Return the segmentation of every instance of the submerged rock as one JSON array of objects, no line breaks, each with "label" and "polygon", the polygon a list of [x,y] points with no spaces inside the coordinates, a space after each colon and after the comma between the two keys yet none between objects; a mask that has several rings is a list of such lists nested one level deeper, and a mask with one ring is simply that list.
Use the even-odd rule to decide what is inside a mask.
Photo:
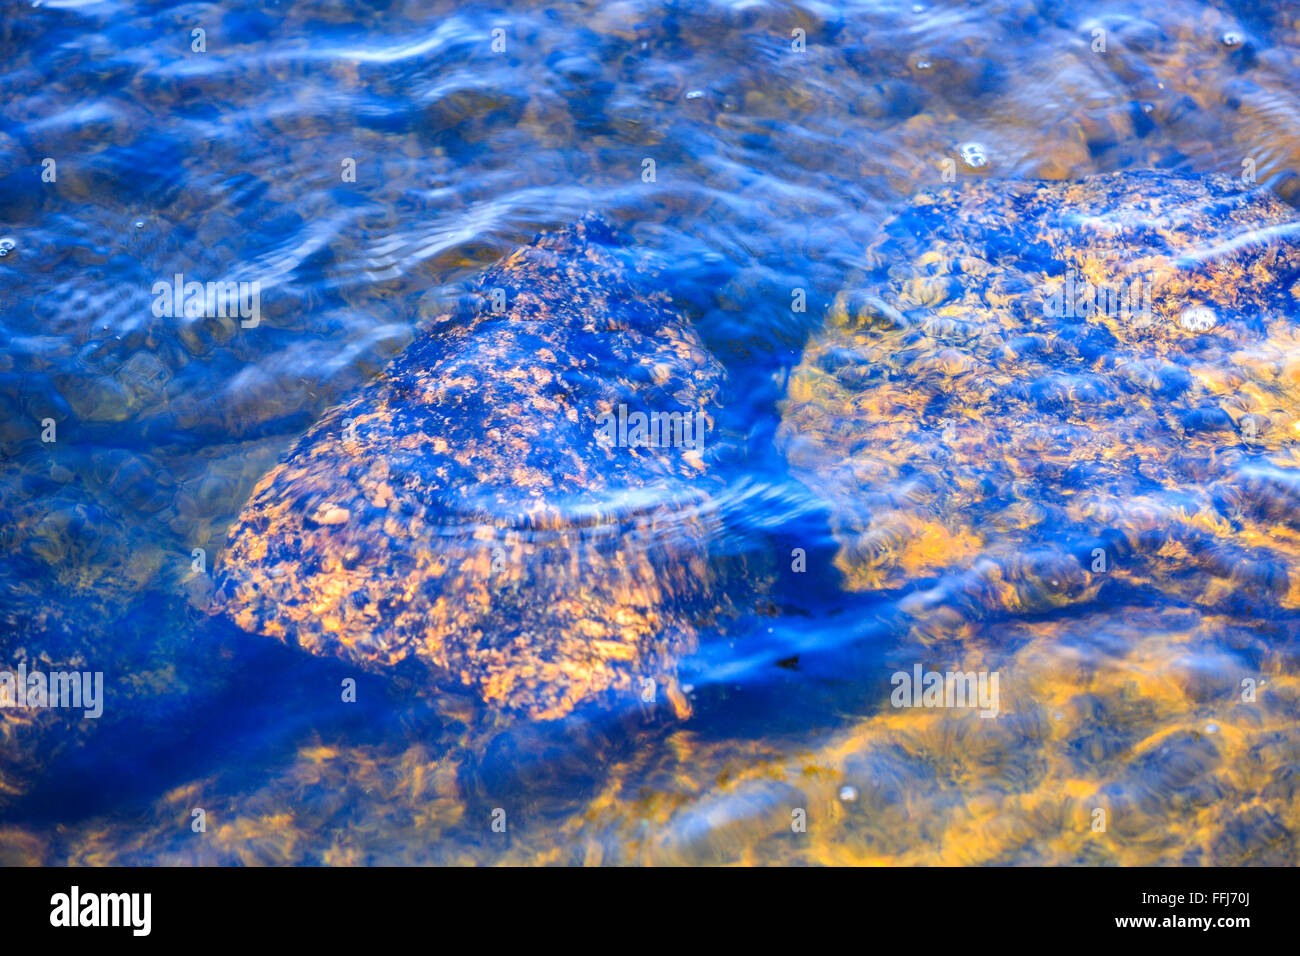
[{"label": "submerged rock", "polygon": [[[361,394],[325,414],[260,482],[232,529],[217,572],[217,604],[240,628],[371,667],[420,660],[494,704],[538,718],[562,717],[583,701],[613,691],[647,701],[663,694],[680,714],[688,706],[673,677],[675,660],[694,645],[693,615],[706,606],[711,586],[705,546],[709,521],[708,416],[717,403],[723,371],[662,294],[640,294],[608,228],[591,216],[572,226],[541,237],[489,270],[480,282],[484,305],[467,316],[441,315]],[[638,412],[664,422],[648,447],[634,447]],[[620,428],[620,407],[633,428]]]},{"label": "submerged rock", "polygon": [[894,589],[933,579],[933,586],[908,597],[906,609],[956,628],[988,614],[1037,612],[1092,600],[1107,581],[1157,587],[1167,595],[1209,607],[1247,611],[1300,607],[1300,524],[1293,509],[1300,421],[1300,221],[1276,196],[1229,179],[1146,172],[1104,175],[1069,184],[988,181],[921,194],[889,224],[868,257],[874,270],[840,298],[827,325],[811,339],[791,379],[779,437],[796,475],[831,499],[839,565],[851,590]]}]

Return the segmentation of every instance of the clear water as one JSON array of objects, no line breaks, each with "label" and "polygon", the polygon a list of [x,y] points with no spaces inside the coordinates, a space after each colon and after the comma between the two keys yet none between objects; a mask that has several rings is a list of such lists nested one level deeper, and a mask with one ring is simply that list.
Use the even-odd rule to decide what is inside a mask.
[{"label": "clear water", "polygon": [[[916,646],[889,624],[902,593],[862,594],[842,587],[829,503],[791,474],[776,438],[788,378],[835,296],[863,271],[865,249],[915,190],[956,178],[1065,179],[1130,168],[1251,175],[1290,202],[1300,196],[1300,13],[1283,4],[1189,2],[661,3],[293,3],[186,5],[6,1],[0,4],[0,336],[0,664],[103,670],[109,691],[100,721],[0,710],[0,856],[9,863],[808,862],[1296,863],[1300,697],[1294,612],[1225,619],[1175,597],[1000,621],[977,640]],[[809,553],[811,573],[715,635],[684,666],[694,710],[684,722],[655,711],[589,713],[564,722],[525,724],[244,635],[206,614],[212,565],[253,484],[325,410],[373,377],[431,319],[463,298],[477,274],[519,245],[596,210],[664,273],[667,291],[729,373],[721,427],[733,449],[718,555]],[[912,665],[1003,668],[1002,716],[889,708],[890,673]],[[260,323],[156,317],[152,287],[178,273],[202,281],[260,281]],[[339,680],[359,677],[358,703],[340,706]],[[1265,683],[1255,702],[1240,700],[1238,675]],[[793,289],[806,290],[807,311],[791,310]]]}]

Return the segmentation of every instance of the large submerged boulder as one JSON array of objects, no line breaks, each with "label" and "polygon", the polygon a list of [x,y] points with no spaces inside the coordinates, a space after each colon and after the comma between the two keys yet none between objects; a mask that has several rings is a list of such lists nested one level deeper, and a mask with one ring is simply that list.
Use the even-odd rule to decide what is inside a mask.
[{"label": "large submerged boulder", "polygon": [[632,700],[667,699],[679,713],[688,707],[674,677],[676,659],[695,645],[695,620],[710,610],[711,579],[706,550],[711,488],[708,435],[724,374],[691,327],[639,276],[607,226],[592,215],[518,250],[481,277],[481,307],[437,319],[362,393],[325,414],[259,483],[231,531],[217,571],[217,604],[238,627],[370,667],[418,660],[498,706],[536,718],[562,717],[581,702],[611,693],[637,694]]},{"label": "large submerged boulder", "polygon": [[1254,611],[1300,607],[1300,472],[1297,467],[1300,412],[1300,220],[1274,195],[1225,177],[1139,172],[1094,176],[1076,183],[987,181],[920,194],[889,224],[868,254],[869,269],[839,296],[827,324],[809,343],[790,380],[780,438],[795,474],[831,500],[840,571],[853,591],[889,590],[931,581],[907,606],[948,616],[953,627],[986,615],[1045,611],[1092,600],[1107,582],[1123,583],[1208,607]]}]

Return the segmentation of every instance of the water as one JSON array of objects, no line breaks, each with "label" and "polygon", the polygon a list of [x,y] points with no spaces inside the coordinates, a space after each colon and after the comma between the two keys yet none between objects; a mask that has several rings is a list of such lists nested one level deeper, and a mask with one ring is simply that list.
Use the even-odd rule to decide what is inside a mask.
[{"label": "water", "polygon": [[[110,694],[99,722],[6,708],[0,766],[0,852],[7,862],[306,863],[485,862],[1296,863],[1297,668],[1294,611],[1210,612],[1183,591],[976,622],[956,615],[939,635],[900,629],[898,616],[918,587],[856,590],[843,569],[829,489],[793,477],[778,437],[789,381],[838,294],[864,275],[867,251],[917,188],[986,179],[1066,179],[1135,168],[1244,177],[1296,200],[1300,12],[1249,3],[1106,3],[616,4],[290,3],[195,8],[50,1],[3,3],[4,103],[0,125],[0,661],[104,671]],[[720,562],[780,557],[770,590],[704,636],[683,669],[692,716],[632,705],[555,722],[510,721],[461,694],[419,694],[407,683],[292,651],[208,617],[212,566],[255,483],[323,412],[374,377],[433,318],[462,302],[478,273],[520,245],[591,210],[623,232],[728,372],[717,428],[727,455],[713,553]],[[926,668],[1001,671],[1000,715],[889,707],[891,673]],[[257,320],[156,315],[155,284],[173,278],[261,284]],[[340,704],[340,680],[359,679],[357,704]],[[784,571],[794,547],[808,554],[803,577]],[[1260,682],[1256,701],[1241,701],[1241,678]]]}]

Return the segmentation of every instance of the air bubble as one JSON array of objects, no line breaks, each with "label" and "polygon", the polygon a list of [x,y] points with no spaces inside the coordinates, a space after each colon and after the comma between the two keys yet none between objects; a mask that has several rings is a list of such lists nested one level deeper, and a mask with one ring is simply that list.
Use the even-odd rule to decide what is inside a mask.
[{"label": "air bubble", "polygon": [[10,252],[16,248],[16,242],[10,238],[6,237],[4,238],[0,238],[0,257],[7,256]]},{"label": "air bubble", "polygon": [[136,220],[134,224],[136,229],[143,229],[146,223],[142,220]]},{"label": "air bubble", "polygon": [[1243,38],[1241,34],[1231,31],[1226,33],[1222,36],[1221,41],[1226,47],[1233,48],[1240,46],[1243,42]]},{"label": "air bubble", "polygon": [[839,799],[844,802],[855,802],[858,798],[858,790],[852,786],[843,786],[839,792]]},{"label": "air bubble", "polygon": [[919,58],[915,65],[917,70],[924,71],[930,70],[932,67],[931,61],[927,58]]},{"label": "air bubble", "polygon": [[701,98],[704,96],[704,91],[696,89],[687,92],[685,96],[686,100],[693,100]]}]

